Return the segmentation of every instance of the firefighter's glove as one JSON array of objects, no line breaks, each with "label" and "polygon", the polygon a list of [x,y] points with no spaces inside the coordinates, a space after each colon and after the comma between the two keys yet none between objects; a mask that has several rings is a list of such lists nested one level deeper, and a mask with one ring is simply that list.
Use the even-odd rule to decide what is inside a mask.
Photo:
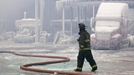
[{"label": "firefighter's glove", "polygon": [[84,41],[86,42],[90,42],[90,40],[88,39],[86,40]]},{"label": "firefighter's glove", "polygon": [[79,45],[81,46],[79,47],[83,49],[85,47],[83,45]]},{"label": "firefighter's glove", "polygon": [[79,42],[79,39],[76,40]]}]

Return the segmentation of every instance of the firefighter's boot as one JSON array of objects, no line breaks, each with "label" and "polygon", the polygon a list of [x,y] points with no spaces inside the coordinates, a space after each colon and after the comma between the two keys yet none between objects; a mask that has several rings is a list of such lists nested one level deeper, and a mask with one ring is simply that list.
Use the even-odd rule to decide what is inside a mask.
[{"label": "firefighter's boot", "polygon": [[82,72],[82,68],[78,68],[74,69],[74,71],[78,72]]},{"label": "firefighter's boot", "polygon": [[93,67],[92,65],[92,70],[90,71],[95,72],[97,70],[97,66],[95,64]]}]

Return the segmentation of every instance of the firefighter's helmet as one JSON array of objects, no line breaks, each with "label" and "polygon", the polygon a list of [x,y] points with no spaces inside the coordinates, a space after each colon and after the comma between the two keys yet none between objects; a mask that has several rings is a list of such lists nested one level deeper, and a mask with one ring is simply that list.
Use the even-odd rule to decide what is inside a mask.
[{"label": "firefighter's helmet", "polygon": [[80,29],[85,29],[85,27],[86,27],[84,23],[80,23],[78,24]]}]

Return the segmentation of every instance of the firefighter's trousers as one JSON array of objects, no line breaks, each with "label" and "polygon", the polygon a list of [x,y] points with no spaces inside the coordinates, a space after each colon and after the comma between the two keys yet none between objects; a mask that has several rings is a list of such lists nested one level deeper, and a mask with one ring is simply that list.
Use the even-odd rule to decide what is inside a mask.
[{"label": "firefighter's trousers", "polygon": [[85,57],[86,59],[89,63],[92,68],[95,66],[97,66],[95,61],[92,55],[92,54],[91,50],[80,50],[78,55],[77,58],[77,67],[82,69],[83,67]]}]

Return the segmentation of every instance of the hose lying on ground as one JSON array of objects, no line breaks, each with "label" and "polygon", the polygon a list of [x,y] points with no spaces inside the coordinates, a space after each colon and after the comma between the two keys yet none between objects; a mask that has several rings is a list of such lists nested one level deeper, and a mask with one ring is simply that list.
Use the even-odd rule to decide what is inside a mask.
[{"label": "hose lying on ground", "polygon": [[58,60],[54,60],[42,62],[34,63],[25,64],[20,66],[20,69],[27,71],[37,72],[41,73],[45,73],[58,74],[73,75],[91,75],[91,73],[77,72],[75,72],[71,71],[73,72],[65,71],[54,70],[42,69],[32,68],[31,66],[43,65],[52,64],[65,62],[69,62],[70,60],[70,58],[66,57],[56,56],[42,55],[37,55],[29,54],[19,53],[12,51],[0,51],[0,53],[8,53],[13,54],[18,56],[31,57],[47,58],[60,59]]}]

